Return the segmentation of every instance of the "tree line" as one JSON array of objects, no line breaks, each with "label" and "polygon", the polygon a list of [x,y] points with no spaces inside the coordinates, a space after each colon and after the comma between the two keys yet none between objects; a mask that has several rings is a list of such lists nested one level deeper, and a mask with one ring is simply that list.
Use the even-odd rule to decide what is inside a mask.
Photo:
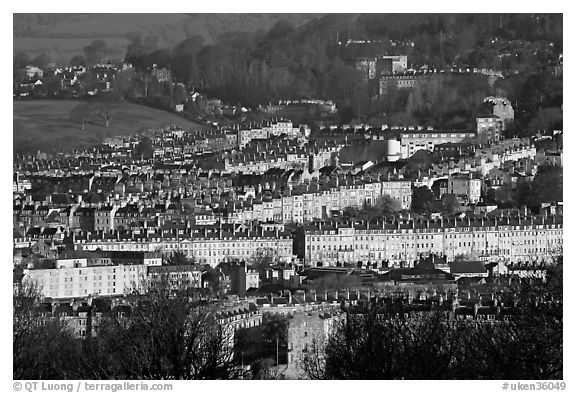
[{"label": "tree line", "polygon": [[140,292],[127,295],[126,303],[113,309],[111,313],[100,320],[94,337],[88,334],[85,339],[76,338],[64,318],[46,318],[38,311],[39,291],[37,285],[26,286],[14,295],[13,334],[13,379],[237,379],[245,377],[245,371],[235,353],[230,327],[219,322],[216,309],[208,303],[195,298],[184,286],[175,286],[166,276],[161,276],[156,280],[146,282]]},{"label": "tree line", "polygon": [[512,290],[518,296],[517,313],[511,315],[510,319],[491,322],[480,322],[473,320],[451,320],[441,311],[433,311],[419,317],[405,318],[401,308],[389,307],[385,309],[374,301],[354,312],[347,313],[344,319],[336,323],[327,338],[316,337],[307,351],[296,361],[305,377],[311,379],[545,379],[562,379],[563,367],[562,263],[551,271],[547,282],[521,283]]},{"label": "tree line", "polygon": [[[146,103],[165,108],[186,102],[186,92],[193,90],[234,105],[253,107],[282,99],[313,97],[335,100],[339,109],[339,120],[343,125],[353,120],[404,125],[420,124],[448,128],[475,128],[474,118],[481,109],[482,100],[487,95],[502,95],[508,97],[517,110],[515,122],[509,130],[511,134],[533,133],[539,129],[550,130],[562,126],[562,78],[549,67],[557,63],[563,47],[561,14],[406,14],[402,15],[388,14],[355,15],[339,14],[316,18],[299,27],[281,19],[268,31],[221,34],[215,42],[206,43],[202,36],[192,36],[170,47],[163,47],[154,35],[131,35],[125,59],[136,68],[119,74],[114,88],[122,91],[129,100],[144,99]],[[448,67],[491,68],[503,71],[507,77],[490,86],[485,76],[435,76],[413,89],[392,89],[375,99],[374,90],[361,71],[356,69],[352,60],[358,50],[346,43],[347,38],[380,41],[373,45],[362,45],[362,54],[369,56],[388,54],[407,54],[410,64],[440,69]],[[84,48],[84,55],[73,58],[74,64],[94,64],[111,53],[102,40],[96,40]],[[170,69],[172,81],[161,81],[149,72],[154,67]],[[189,100],[186,112],[201,113],[206,103]],[[26,60],[17,54],[14,59],[15,69],[24,67]],[[414,43],[410,45],[392,46],[390,40]]]},{"label": "tree line", "polygon": [[[519,109],[517,130],[529,127],[549,126],[550,118],[557,122],[558,114],[538,113],[545,108],[559,108],[562,99],[561,84],[545,67],[555,62],[562,50],[562,15],[468,15],[349,15],[343,14],[317,18],[297,28],[285,21],[279,21],[267,32],[223,34],[216,43],[206,44],[202,37],[196,36],[187,39],[170,48],[157,48],[152,37],[134,36],[128,48],[126,59],[138,69],[156,66],[170,68],[175,81],[235,105],[255,106],[287,98],[315,97],[336,100],[344,123],[351,120],[383,120],[400,124],[416,123],[444,127],[474,127],[473,120],[485,95],[507,95]],[[437,76],[409,91],[392,90],[373,101],[373,90],[351,60],[354,54],[353,46],[337,45],[337,37],[365,38],[385,42],[364,50],[366,55],[391,54],[407,54],[411,64],[442,68],[455,64],[472,68],[491,68],[510,72],[513,76],[490,86],[485,76],[475,75],[465,77]],[[414,42],[414,46],[393,47],[387,42],[392,39]],[[498,39],[512,44],[496,47]],[[511,56],[499,56],[508,49]],[[513,57],[513,64],[504,60]]]}]

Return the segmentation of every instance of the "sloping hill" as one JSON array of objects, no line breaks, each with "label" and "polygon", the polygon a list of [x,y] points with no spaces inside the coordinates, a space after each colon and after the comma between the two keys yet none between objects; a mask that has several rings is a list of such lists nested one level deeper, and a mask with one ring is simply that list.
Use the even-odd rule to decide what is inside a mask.
[{"label": "sloping hill", "polygon": [[83,46],[95,39],[103,39],[110,46],[122,55],[128,43],[127,37],[132,34],[158,37],[158,47],[169,47],[180,41],[195,35],[203,36],[206,43],[213,43],[221,33],[240,31],[245,32],[256,31],[260,29],[267,30],[280,20],[286,20],[297,26],[315,18],[319,14],[14,14],[14,52],[23,51],[33,55],[46,51],[56,58],[68,58],[75,54],[81,54]]},{"label": "sloping hill", "polygon": [[13,109],[13,140],[14,152],[58,149],[85,146],[101,142],[106,137],[132,134],[144,129],[157,129],[167,124],[176,124],[181,126],[185,129],[197,129],[206,127],[169,112],[136,104],[126,103],[119,104],[107,129],[102,121],[96,121],[87,125],[85,130],[81,130],[79,122],[71,120],[70,111],[82,102],[69,100],[31,100],[29,101],[15,101]]},{"label": "sloping hill", "polygon": [[30,37],[37,36],[56,38],[86,38],[109,37],[121,37],[130,32],[151,33],[164,26],[183,26],[188,21],[188,16],[184,14],[80,14],[56,15],[51,18],[43,14],[14,14],[15,36],[26,36]]}]

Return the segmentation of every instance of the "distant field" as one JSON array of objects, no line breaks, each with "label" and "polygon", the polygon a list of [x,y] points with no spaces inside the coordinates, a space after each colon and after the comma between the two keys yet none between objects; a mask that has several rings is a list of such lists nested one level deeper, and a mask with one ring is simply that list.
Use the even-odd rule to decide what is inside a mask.
[{"label": "distant field", "polygon": [[168,124],[177,124],[186,129],[196,129],[205,127],[169,112],[135,104],[123,103],[118,106],[115,116],[111,120],[108,129],[101,120],[87,125],[85,130],[81,130],[80,123],[70,119],[70,111],[82,102],[69,100],[31,100],[29,101],[14,101],[13,106],[13,147],[15,151],[51,150],[55,148],[64,148],[85,146],[95,144],[110,136],[132,134],[144,129],[156,129]]}]

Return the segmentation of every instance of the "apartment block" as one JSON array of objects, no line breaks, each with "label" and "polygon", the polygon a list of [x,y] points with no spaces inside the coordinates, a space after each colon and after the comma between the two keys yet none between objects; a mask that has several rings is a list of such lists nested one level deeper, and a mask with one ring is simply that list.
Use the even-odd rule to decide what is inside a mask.
[{"label": "apartment block", "polygon": [[93,266],[47,269],[25,269],[23,282],[30,282],[38,284],[44,297],[49,298],[73,298],[86,297],[90,295],[103,296],[119,296],[139,288],[142,280],[146,277],[148,266],[141,264],[139,265],[125,265]]},{"label": "apartment block", "polygon": [[563,242],[563,227],[561,215],[547,217],[500,217],[494,218],[478,217],[458,219],[418,220],[395,220],[341,224],[334,223],[330,225],[320,223],[306,228],[296,238],[295,248],[298,255],[304,258],[307,265],[314,266],[334,266],[342,264],[370,263],[374,266],[396,267],[409,266],[421,256],[434,254],[446,256],[449,262],[459,255],[475,255],[479,260],[490,261],[504,260],[513,262],[537,259],[549,260],[554,255],[561,254]]},{"label": "apartment block", "polygon": [[401,142],[400,154],[402,159],[408,158],[418,151],[421,150],[426,150],[433,151],[436,145],[448,143],[457,143],[467,138],[472,138],[476,137],[476,132],[472,131],[444,130],[446,131],[414,130],[404,130],[400,132],[400,144]]}]

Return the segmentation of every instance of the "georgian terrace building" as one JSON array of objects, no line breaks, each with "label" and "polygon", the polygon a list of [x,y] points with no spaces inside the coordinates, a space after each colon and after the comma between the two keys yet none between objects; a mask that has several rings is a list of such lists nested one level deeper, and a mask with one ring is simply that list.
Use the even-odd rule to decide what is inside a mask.
[{"label": "georgian terrace building", "polygon": [[252,139],[267,139],[273,136],[277,136],[284,134],[289,138],[295,138],[300,134],[306,137],[310,136],[310,127],[306,125],[295,125],[289,120],[278,120],[280,121],[266,122],[257,126],[243,127],[238,130],[238,146],[242,148],[249,144]]},{"label": "georgian terrace building", "polygon": [[[140,203],[129,203],[122,206],[116,205],[102,205],[98,207],[85,207],[75,204],[67,208],[51,208],[47,205],[43,206],[28,205],[14,207],[14,221],[27,230],[41,221],[47,226],[45,217],[50,209],[59,217],[54,223],[65,231],[100,233],[122,232],[126,230],[153,231],[160,232],[165,223],[174,220],[188,223],[195,220],[197,224],[219,220],[223,222],[240,224],[251,221],[292,223],[303,223],[328,218],[332,211],[339,211],[349,207],[361,208],[365,205],[375,205],[382,196],[387,195],[394,199],[403,210],[411,206],[412,190],[411,181],[400,178],[378,177],[354,178],[339,176],[330,180],[328,184],[320,184],[316,181],[290,186],[282,192],[258,189],[258,195],[253,187],[244,187],[244,191],[251,188],[252,192],[217,192],[206,195],[203,200],[193,194],[192,201],[199,210],[199,216],[190,211],[182,210],[182,205],[158,199],[154,202]],[[43,207],[45,213],[40,213]]]},{"label": "georgian terrace building", "polygon": [[380,197],[387,195],[398,202],[402,209],[410,208],[412,195],[412,183],[410,180],[396,179],[394,180],[376,179],[372,182],[368,181],[355,184],[338,185],[328,191],[322,191],[314,193],[303,193],[303,200],[304,202],[302,216],[307,221],[322,217],[322,211],[341,210],[347,207],[361,207],[365,204],[371,205],[375,205]]},{"label": "georgian terrace building", "polygon": [[223,219],[227,222],[241,222],[255,220],[263,222],[272,221],[301,223],[310,222],[316,219],[324,219],[330,216],[331,211],[339,211],[349,207],[361,208],[365,205],[374,206],[382,196],[387,195],[397,202],[402,209],[407,209],[411,206],[412,196],[412,184],[411,180],[377,178],[372,180],[368,179],[360,181],[341,181],[337,177],[335,184],[330,185],[308,184],[285,190],[282,194],[269,192],[264,194],[262,198],[256,198],[248,204],[241,202],[236,203],[233,208]]},{"label": "georgian terrace building", "polygon": [[305,265],[316,266],[334,266],[338,264],[355,264],[361,262],[393,267],[410,265],[420,257],[434,253],[446,256],[448,261],[453,261],[457,255],[473,255],[480,260],[489,261],[503,260],[508,262],[542,260],[549,260],[555,255],[561,254],[563,229],[562,216],[537,217],[531,216],[489,218],[476,216],[472,218],[458,218],[435,220],[389,220],[375,219],[371,222],[349,223],[345,225],[334,223],[330,225],[319,222],[302,228],[295,239],[296,254],[305,260]]},{"label": "georgian terrace building", "polygon": [[101,296],[119,296],[140,288],[142,280],[146,278],[149,266],[144,264],[118,264],[120,265],[84,266],[44,269],[25,269],[23,282],[29,282],[36,283],[44,297],[59,299],[66,298],[80,298],[92,295]]},{"label": "georgian terrace building", "polygon": [[472,138],[476,137],[476,131],[442,130],[402,130],[400,133],[400,155],[403,160],[411,156],[419,150],[426,150],[433,151],[436,145],[448,143],[457,143],[467,138]]},{"label": "georgian terrace building", "polygon": [[165,234],[141,232],[137,234],[127,232],[115,235],[101,234],[85,234],[81,236],[75,236],[73,242],[75,250],[94,251],[98,249],[102,251],[136,251],[159,252],[168,255],[178,251],[183,253],[190,258],[194,258],[197,263],[208,264],[212,267],[216,267],[220,263],[238,260],[247,262],[253,258],[268,255],[272,256],[275,261],[284,262],[290,262],[293,257],[293,240],[288,232],[282,232],[278,230],[271,231],[260,228],[256,230],[245,229],[241,226],[239,230],[231,231],[215,228],[196,228],[195,232],[182,233],[177,235],[173,233]]}]

